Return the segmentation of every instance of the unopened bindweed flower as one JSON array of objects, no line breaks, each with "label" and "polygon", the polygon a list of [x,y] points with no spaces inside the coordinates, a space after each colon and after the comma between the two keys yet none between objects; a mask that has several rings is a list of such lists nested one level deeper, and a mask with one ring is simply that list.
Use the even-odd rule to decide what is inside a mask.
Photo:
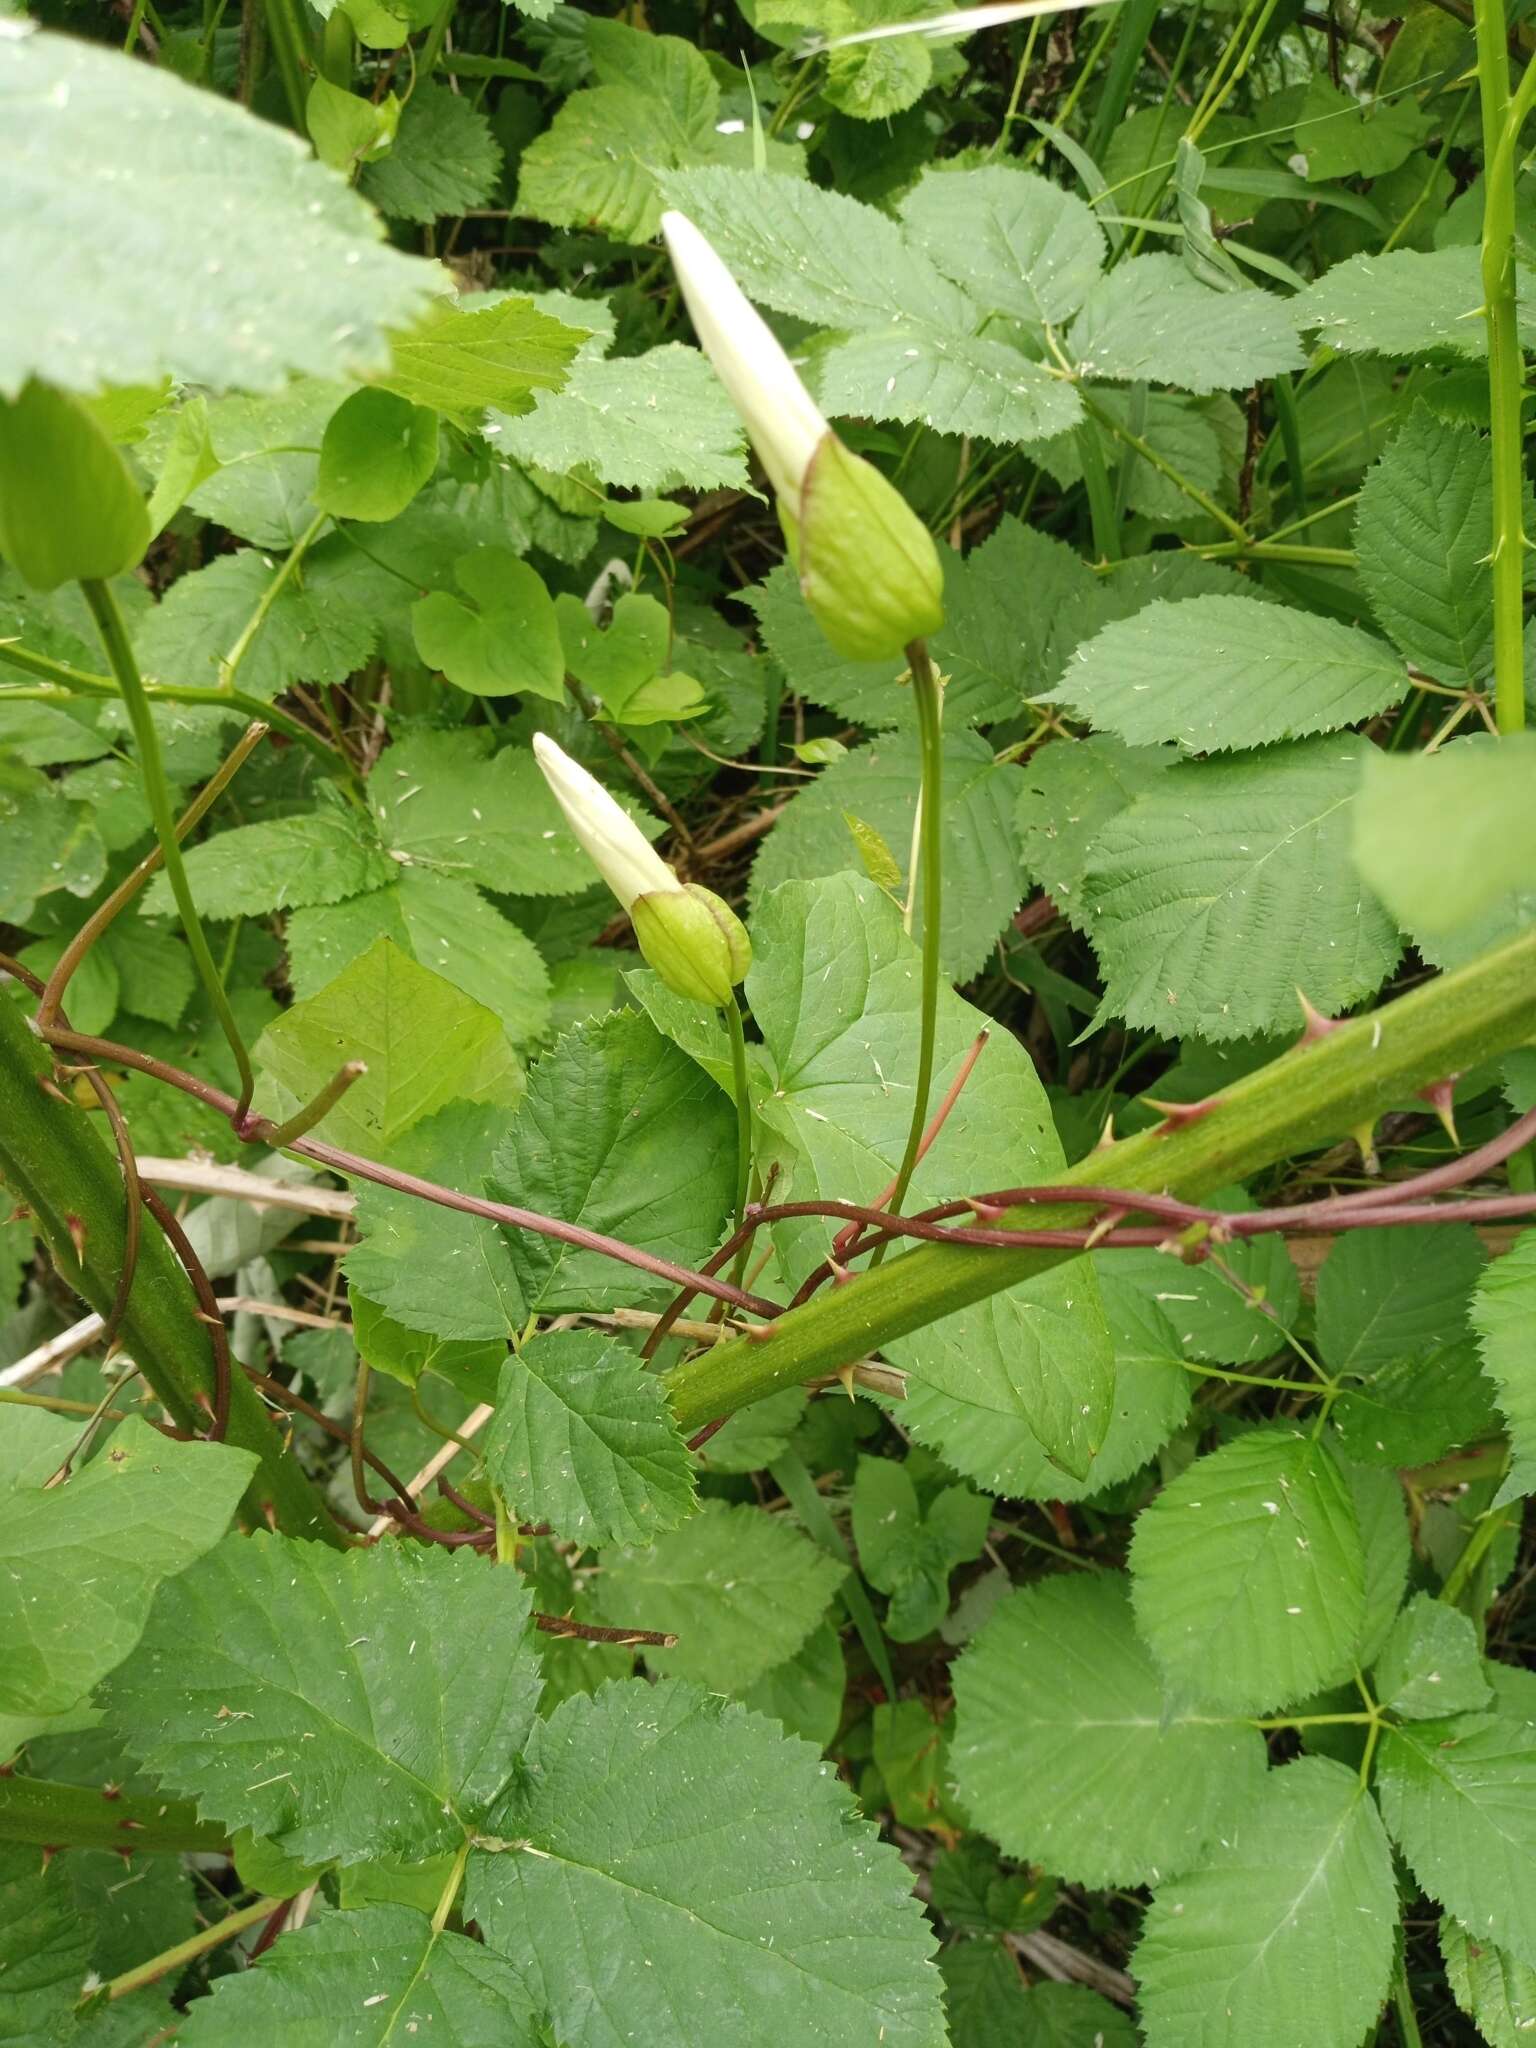
[{"label": "unopened bindweed flower", "polygon": [[572,833],[632,921],[642,955],[671,990],[688,998],[725,1007],[751,964],[751,947],[744,925],[722,899],[698,885],[682,883],[607,789],[545,734],[535,734],[533,745],[536,759]]},{"label": "unopened bindweed flower", "polygon": [[703,234],[684,215],[670,210],[660,222],[698,338],[735,405],[777,497],[779,515],[807,604],[835,650],[856,660],[890,659],[943,624],[941,566],[929,531],[883,474],[844,445],[811,398],[779,343]]}]

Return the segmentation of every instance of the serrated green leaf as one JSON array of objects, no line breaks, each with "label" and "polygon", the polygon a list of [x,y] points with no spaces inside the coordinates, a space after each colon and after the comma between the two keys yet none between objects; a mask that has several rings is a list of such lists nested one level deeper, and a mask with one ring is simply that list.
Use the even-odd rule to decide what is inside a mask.
[{"label": "serrated green leaf", "polygon": [[1447,1978],[1457,2003],[1492,2048],[1523,2048],[1536,2027],[1536,1967],[1515,1960],[1494,1944],[1472,1934],[1454,1915],[1446,1914],[1439,1924],[1439,1943]]},{"label": "serrated green leaf", "polygon": [[23,926],[29,922],[38,899],[61,888],[78,897],[90,896],[102,880],[107,861],[91,805],[69,800],[58,784],[4,751],[0,751],[0,918]]},{"label": "serrated green leaf", "polygon": [[66,1859],[41,1859],[34,1847],[0,1843],[0,1978],[6,1986],[5,2039],[19,2048],[53,2048],[77,2037],[75,2009],[91,1960],[91,1926],[77,1909]]},{"label": "serrated green leaf", "polygon": [[[528,1312],[503,1238],[496,1224],[369,1182],[356,1183],[356,1225],[361,1241],[350,1249],[343,1264],[349,1283],[407,1328],[452,1341],[504,1341],[523,1327]],[[478,1192],[488,1160],[509,1126],[506,1111],[489,1105],[453,1103],[417,1123],[392,1151],[392,1162],[404,1170],[468,1192]]]},{"label": "serrated green leaf", "polygon": [[180,1021],[196,981],[187,947],[169,933],[157,930],[145,923],[119,919],[93,950],[101,950],[116,975],[122,1007],[134,1015],[173,1027]]},{"label": "serrated green leaf", "polygon": [[[180,577],[135,632],[135,649],[144,673],[152,679],[186,687],[219,688],[222,667],[274,578],[276,565],[255,551],[240,551]],[[339,684],[368,661],[376,641],[376,623],[343,592],[307,585],[301,589],[290,582],[270,605],[241,662],[237,679],[241,690],[269,702],[297,682]]]},{"label": "serrated green leaf", "polygon": [[893,1642],[917,1641],[937,1627],[948,1604],[950,1570],[982,1553],[992,1503],[964,1486],[947,1487],[923,1511],[907,1466],[890,1459],[866,1456],[859,1459],[852,1500],[852,1529],[861,1571],[871,1584],[890,1597],[884,1631]]},{"label": "serrated green leaf", "polygon": [[382,522],[398,516],[435,472],[438,453],[437,414],[381,389],[364,389],[347,399],[328,422],[320,454],[316,498],[317,505],[334,516]]},{"label": "serrated green leaf", "polygon": [[[154,383],[166,374],[209,388],[274,389],[290,371],[335,374],[381,366],[388,358],[387,328],[407,322],[433,289],[431,268],[381,243],[378,222],[347,186],[271,125],[159,68],[70,36],[36,32],[9,36],[0,50],[0,168],[14,207],[0,274],[0,298],[30,312],[9,324],[0,349],[0,392],[13,393],[34,373],[70,390],[92,392],[107,384]],[[192,212],[184,204],[188,163],[196,160],[210,202]],[[87,274],[63,283],[65,252],[87,263]],[[111,181],[88,172],[92,165],[116,171]]]},{"label": "serrated green leaf", "polygon": [[650,490],[747,486],[742,427],[734,408],[700,351],[673,342],[618,360],[578,359],[563,389],[536,398],[532,412],[499,423],[498,445],[517,459],[557,473],[584,467],[603,485]]},{"label": "serrated green leaf", "polygon": [[[622,242],[644,243],[656,234],[663,202],[657,187],[663,173],[682,165],[707,163],[742,153],[716,131],[720,92],[703,52],[681,38],[642,31],[615,19],[587,22],[586,41],[597,85],[570,95],[548,128],[521,155],[517,211],[560,226],[599,228]],[[776,171],[799,165],[800,152],[773,141],[768,156]]]},{"label": "serrated green leaf", "polygon": [[1436,1462],[1450,1452],[1496,1436],[1501,1428],[1491,1383],[1482,1370],[1478,1347],[1469,1335],[1443,1343],[1420,1346],[1376,1366],[1356,1382],[1346,1382],[1331,1412],[1331,1423],[1348,1455],[1363,1463],[1390,1468],[1411,1468]]},{"label": "serrated green leaf", "polygon": [[525,1518],[548,1522],[559,1536],[581,1544],[642,1543],[686,1521],[694,1507],[693,1468],[658,1379],[633,1353],[597,1333],[568,1330],[538,1335],[503,1363],[493,1420],[485,1442],[487,1469],[502,1496]]},{"label": "serrated green leaf", "polygon": [[[760,1170],[777,1161],[782,1199],[874,1198],[896,1172],[910,1125],[919,980],[915,952],[894,906],[868,880],[848,874],[810,883],[788,882],[763,899],[751,922],[755,958],[746,989],[765,1046],[766,1080],[752,1086]],[[1024,1428],[1067,1470],[1086,1471],[1106,1429],[1113,1389],[1113,1367],[1091,1270],[1076,1267],[1038,1278],[958,1312],[891,1345],[889,1355],[932,1391],[984,1410],[996,1430]],[[939,1136],[916,1171],[914,1197],[928,1204],[983,1187],[1019,1186],[1060,1169],[1062,1156],[1033,1065],[1015,1040],[996,1034],[987,1046]],[[976,1040],[980,1014],[944,990],[938,1009],[934,1094],[938,1100]],[[798,1280],[826,1255],[825,1229],[809,1221],[774,1226],[780,1263]]]},{"label": "serrated green leaf", "polygon": [[1471,1226],[1452,1223],[1405,1233],[1389,1229],[1347,1231],[1336,1239],[1318,1274],[1316,1288],[1317,1341],[1323,1358],[1333,1374],[1371,1375],[1381,1367],[1462,1339],[1468,1334],[1468,1302],[1487,1258]]},{"label": "serrated green leaf", "polygon": [[539,2048],[543,2036],[522,1977],[510,1962],[462,1934],[435,1930],[426,1914],[401,1905],[379,1904],[353,1911],[329,1912],[276,1945],[257,1967],[217,1978],[211,1997],[192,2001],[174,2034],[183,2048],[247,2048],[255,2040],[300,2044],[347,2041],[350,2048],[380,2048],[412,2038],[441,2042],[444,2048]]},{"label": "serrated green leaf", "polygon": [[497,1015],[510,1043],[521,1050],[542,1038],[550,1018],[550,977],[534,944],[469,884],[427,871],[397,870],[397,882],[341,903],[299,910],[288,917],[285,933],[293,992],[302,999],[313,995],[380,936],[387,936],[403,951]]},{"label": "serrated green leaf", "polygon": [[[465,1905],[493,1951],[514,1956],[567,2048],[626,2048],[634,2038],[665,2039],[681,2048],[714,2048],[725,2032],[736,2048],[839,2048],[845,2042],[883,2039],[886,2048],[941,2048],[945,2038],[931,1940],[897,1856],[849,1813],[846,1792],[813,1754],[762,1719],[679,1682],[640,1692],[634,1685],[609,1686],[593,1698],[570,1699],[534,1732],[519,1789],[495,1818],[508,1849],[471,1856]],[[622,2002],[591,1996],[593,1944],[623,1976]]]},{"label": "serrated green leaf", "polygon": [[[1128,1250],[1115,1261],[1115,1271],[1124,1284],[1138,1289],[1164,1313],[1184,1358],[1236,1367],[1254,1365],[1284,1347],[1284,1333],[1295,1328],[1301,1312],[1301,1292],[1296,1270],[1279,1237],[1269,1236],[1223,1247],[1219,1266],[1211,1263],[1185,1267],[1154,1250]],[[1212,1206],[1241,1212],[1254,1206],[1241,1190],[1215,1190],[1208,1198]]]},{"label": "serrated green leaf", "polygon": [[[696,1266],[717,1242],[733,1198],[736,1161],[736,1122],[729,1102],[700,1069],[641,1016],[625,1012],[579,1025],[540,1060],[530,1074],[526,1101],[494,1158],[490,1187],[501,1199],[612,1235],[651,1253]],[[522,1232],[508,1232],[513,1261],[529,1305],[544,1311],[648,1304],[665,1297],[668,1284],[602,1255]]]},{"label": "serrated green leaf", "polygon": [[[944,783],[942,800],[946,853],[941,950],[946,977],[963,982],[978,971],[1022,894],[1015,842],[1014,811],[1019,770],[996,762],[991,748],[975,734],[950,730],[944,734]],[[849,752],[795,796],[762,847],[751,875],[754,905],[784,881],[833,875],[862,867],[843,818],[849,811],[877,830],[905,868],[911,853],[919,777],[917,737],[906,731],[881,737]],[[912,924],[914,936],[921,935],[925,910],[920,891]]]},{"label": "serrated green leaf", "polygon": [[1189,1466],[1137,1519],[1130,1554],[1137,1624],[1175,1692],[1235,1712],[1263,1712],[1292,1703],[1350,1673],[1364,1617],[1364,1555],[1355,1509],[1339,1467],[1321,1444],[1291,1429],[1265,1426],[1237,1439]]},{"label": "serrated green leaf", "polygon": [[559,389],[586,333],[540,310],[529,297],[507,297],[487,306],[440,298],[413,327],[394,336],[390,367],[375,374],[372,382],[417,405],[431,408],[467,427],[488,407],[510,415],[527,410],[536,392]]},{"label": "serrated green leaf", "polygon": [[[0,1712],[49,1715],[61,1712],[83,1697],[139,1640],[158,1583],[182,1571],[220,1539],[255,1467],[255,1455],[229,1446],[170,1442],[133,1417],[119,1427],[106,1447],[64,1486],[46,1491],[38,1471],[0,1499],[0,1619],[7,1647],[0,1683]],[[64,1453],[55,1446],[50,1472]]]},{"label": "serrated green leaf", "polygon": [[1300,329],[1315,331],[1324,344],[1343,353],[1401,358],[1432,351],[1475,357],[1487,353],[1482,286],[1476,248],[1454,247],[1425,252],[1399,248],[1384,254],[1358,255],[1333,267],[1292,301],[1290,310]]},{"label": "serrated green leaf", "polygon": [[1091,208],[1075,194],[1041,177],[1012,166],[993,165],[962,171],[929,170],[901,203],[900,216],[911,242],[922,248],[932,264],[977,303],[1027,323],[1059,325],[1076,312],[1100,273],[1106,251],[1106,238]]},{"label": "serrated green leaf", "polygon": [[1159,776],[1179,758],[1173,748],[1132,748],[1107,733],[1072,742],[1038,747],[1025,765],[1017,806],[1023,866],[1074,923],[1082,916],[1078,906],[1083,875],[1106,826],[1156,785]]},{"label": "serrated green leaf", "polygon": [[646,1662],[661,1675],[695,1680],[713,1690],[738,1695],[799,1650],[821,1618],[846,1573],[844,1566],[783,1520],[713,1499],[678,1527],[659,1535],[648,1548],[606,1552],[597,1591],[603,1618],[614,1625],[663,1630],[678,1635],[674,1648],[646,1648]]},{"label": "serrated green leaf", "polygon": [[1400,950],[1395,928],[1375,900],[1363,892],[1348,858],[1352,808],[1369,741],[1336,735],[1226,760],[1180,764],[1107,826],[1085,873],[1082,910],[1108,985],[1101,1010],[1167,1036],[1190,1030],[1216,1041],[1282,1028],[1296,1018],[1296,988],[1327,1014],[1373,993],[1394,966]]},{"label": "serrated green leaf", "polygon": [[1476,686],[1487,680],[1492,660],[1492,457],[1490,439],[1465,423],[1442,420],[1419,404],[1365,478],[1356,512],[1355,539],[1360,579],[1380,623],[1391,633],[1408,662],[1451,686]]},{"label": "serrated green leaf", "polygon": [[[165,410],[151,423],[143,449],[145,464],[158,473],[157,491],[177,488],[176,465],[207,468],[208,474],[186,485],[188,509],[221,525],[260,548],[287,552],[314,520],[319,447],[328,423],[347,396],[346,384],[301,377],[271,396],[228,395],[210,400],[198,397],[176,410]],[[266,563],[267,581],[275,564]],[[203,414],[201,434],[196,415]]]},{"label": "serrated green leaf", "polygon": [[774,308],[835,331],[835,340],[817,355],[814,373],[821,402],[828,412],[912,422],[998,441],[1036,440],[1067,430],[1082,414],[1076,392],[1005,340],[977,332],[985,312],[941,271],[919,239],[872,206],[791,178],[711,168],[673,173],[662,180],[668,202],[689,214],[718,248],[749,295]]},{"label": "serrated green leaf", "polygon": [[540,1677],[528,1631],[529,1595],[517,1573],[489,1570],[474,1556],[391,1543],[345,1553],[263,1534],[230,1539],[162,1590],[140,1648],[111,1680],[111,1709],[146,1768],[231,1828],[248,1827],[303,1863],[361,1862],[394,1855],[414,1862],[460,1846],[510,1779],[533,1717]]},{"label": "serrated green leaf", "polygon": [[1392,171],[1405,162],[1426,135],[1426,117],[1412,96],[1364,102],[1342,91],[1324,71],[1312,75],[1296,121],[1297,152],[1305,158],[1305,176],[1311,184],[1358,175],[1374,179]]},{"label": "serrated green leaf", "polygon": [[957,1724],[951,1759],[960,1793],[976,1823],[1012,1857],[1040,1861],[1070,1880],[1096,1886],[1152,1883],[1195,1864],[1209,1842],[1239,1818],[1264,1779],[1263,1737],[1243,1722],[1168,1701],[1154,1663],[1134,1629],[1127,1581],[1106,1571],[1053,1578],[1005,1596],[953,1668]]},{"label": "serrated green leaf", "polygon": [[[184,860],[200,913],[215,920],[264,915],[270,911],[332,903],[392,883],[396,869],[358,813],[337,806],[228,830],[188,850]],[[164,875],[156,876],[141,900],[146,917],[174,916],[176,903]]]},{"label": "serrated green leaf", "polygon": [[1149,2048],[1184,2048],[1196,2037],[1213,2048],[1293,2048],[1302,2040],[1321,2048],[1353,2048],[1373,2021],[1385,1995],[1392,1966],[1398,1911],[1390,1848],[1373,1804],[1354,1772],[1328,1759],[1309,1756],[1270,1774],[1259,1795],[1201,1868],[1159,1891],[1148,1913],[1132,1965],[1142,1987],[1142,2018]]},{"label": "serrated green leaf", "polygon": [[315,1128],[324,1139],[367,1154],[386,1150],[418,1121],[457,1099],[509,1107],[522,1095],[522,1074],[496,1016],[439,976],[417,964],[386,938],[379,939],[315,996],[295,1004],[266,1029],[253,1052],[265,1079],[257,1098],[265,1113],[285,1116],[315,1096],[346,1060],[364,1060],[368,1068]]},{"label": "serrated green leaf", "polygon": [[1135,745],[1174,742],[1193,754],[1235,750],[1355,725],[1396,703],[1410,688],[1403,663],[1386,643],[1332,619],[1251,602],[1241,597],[1207,596],[1174,603],[1154,603],[1128,620],[1113,623],[1075,652],[1058,687],[1041,700],[1069,705],[1079,716]]},{"label": "serrated green leaf", "polygon": [[848,1676],[839,1635],[832,1619],[824,1619],[809,1635],[794,1656],[769,1671],[742,1695],[743,1704],[753,1711],[779,1722],[786,1732],[812,1743],[818,1750],[830,1747],[841,1724]]},{"label": "serrated green leaf", "polygon": [[[418,734],[391,747],[368,789],[383,838],[399,865],[473,883],[501,893],[535,897],[579,894],[592,886],[592,865],[571,834],[528,748],[507,747],[491,755],[473,730]],[[634,805],[625,805],[650,838],[658,837],[664,828]]]},{"label": "serrated green leaf", "polygon": [[1536,1230],[1523,1233],[1505,1256],[1489,1263],[1472,1301],[1470,1320],[1480,1342],[1484,1370],[1496,1389],[1498,1402],[1507,1422],[1511,1443],[1511,1466],[1493,1504],[1500,1507],[1536,1489],[1536,1378],[1530,1370],[1530,1318],[1536,1298]]},{"label": "serrated green leaf", "polygon": [[1149,381],[1169,384],[1197,394],[1234,389],[1302,367],[1306,359],[1297,341],[1289,307],[1276,296],[1257,288],[1220,292],[1200,283],[1175,255],[1139,255],[1117,266],[1089,291],[1071,330],[1069,345],[1082,374],[1111,381]]},{"label": "serrated green leaf", "polygon": [[1055,1881],[1020,1870],[1005,1874],[995,1852],[977,1835],[969,1835],[953,1849],[942,1852],[933,1863],[930,1883],[932,1904],[951,1927],[976,1932],[1027,1932],[1049,1920],[1057,1900]]},{"label": "serrated green leaf", "polygon": [[1477,1933],[1506,1949],[1520,1963],[1536,1963],[1536,1730],[1496,1712],[1462,1715],[1443,1721],[1418,1721],[1388,1728],[1382,1739],[1377,1779],[1383,1817],[1422,1887]]},{"label": "serrated green leaf", "polygon": [[1038,443],[1071,429],[1082,416],[1082,403],[1074,388],[1000,338],[937,329],[916,322],[898,322],[837,341],[817,356],[816,392],[829,415],[891,420],[1000,443]]},{"label": "serrated green leaf", "polygon": [[503,157],[488,118],[468,98],[430,79],[418,80],[401,110],[397,131],[387,153],[362,165],[358,189],[387,217],[426,224],[484,204],[494,192]]},{"label": "serrated green leaf", "polygon": [[1536,814],[1528,798],[1536,765],[1536,733],[1474,734],[1455,740],[1432,754],[1366,756],[1354,819],[1353,856],[1360,873],[1409,932],[1440,938],[1466,925],[1518,889],[1528,888],[1536,869]]},{"label": "serrated green leaf", "polygon": [[1409,1720],[1417,1720],[1479,1710],[1489,1705],[1490,1691],[1483,1673],[1479,1635],[1470,1617],[1427,1593],[1420,1593],[1401,1611],[1375,1663],[1375,1694],[1387,1710]]},{"label": "serrated green leaf", "polygon": [[457,560],[453,569],[463,598],[441,590],[431,592],[412,607],[412,628],[421,660],[457,686],[479,697],[521,693],[563,703],[563,662],[553,600],[537,571],[504,548],[483,547]]},{"label": "serrated green leaf", "polygon": [[1042,1981],[1026,1988],[1015,1960],[996,1942],[968,1942],[947,1947],[940,1958],[951,2037],[957,2048],[1013,2048],[1022,2041],[1034,2048],[1136,2048],[1140,2038],[1130,2016],[1084,1985]]}]

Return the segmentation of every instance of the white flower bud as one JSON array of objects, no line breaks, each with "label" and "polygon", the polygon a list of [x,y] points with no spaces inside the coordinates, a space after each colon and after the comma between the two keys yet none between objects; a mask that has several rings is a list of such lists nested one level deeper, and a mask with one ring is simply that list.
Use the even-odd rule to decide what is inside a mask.
[{"label": "white flower bud", "polygon": [[795,507],[818,443],[831,430],[779,343],[707,239],[685,215],[670,210],[662,215],[661,226],[699,341],[737,409],[774,490]]},{"label": "white flower bud", "polygon": [[682,884],[609,791],[542,732],[533,738],[534,754],[569,828],[627,913],[640,895],[682,891]]}]

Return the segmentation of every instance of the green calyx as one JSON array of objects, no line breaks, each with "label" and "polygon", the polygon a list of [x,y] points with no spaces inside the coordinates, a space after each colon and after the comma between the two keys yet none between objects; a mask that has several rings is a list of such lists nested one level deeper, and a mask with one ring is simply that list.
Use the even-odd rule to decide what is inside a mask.
[{"label": "green calyx", "polygon": [[781,521],[806,601],[828,641],[839,653],[856,660],[879,660],[899,657],[911,641],[935,633],[943,623],[942,570],[931,534],[894,486],[871,464],[851,451],[829,430],[818,447],[804,476],[797,519],[780,503]]},{"label": "green calyx", "polygon": [[674,993],[721,1008],[730,1003],[734,987],[744,978],[751,963],[751,945],[743,923],[720,897],[699,885],[689,884],[674,890],[652,892],[635,898],[630,914],[642,955]]},{"label": "green calyx", "polygon": [[107,580],[137,565],[149,545],[151,529],[145,501],[122,456],[83,406],[62,392],[33,379],[13,401],[0,400],[0,550],[28,585],[44,591],[77,579]]}]

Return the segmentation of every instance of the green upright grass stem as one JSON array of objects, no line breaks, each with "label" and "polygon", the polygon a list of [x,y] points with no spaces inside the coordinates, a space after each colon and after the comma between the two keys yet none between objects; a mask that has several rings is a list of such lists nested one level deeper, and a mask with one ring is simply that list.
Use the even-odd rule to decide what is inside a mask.
[{"label": "green upright grass stem", "polygon": [[927,1119],[935,1060],[937,1010],[941,978],[943,833],[942,798],[942,711],[940,685],[925,642],[916,639],[907,650],[918,717],[921,766],[919,852],[920,887],[923,911],[918,1061],[911,1123],[889,1206],[892,1214],[899,1214],[917,1164]]},{"label": "green upright grass stem", "polygon": [[247,1110],[255,1084],[248,1053],[204,933],[190,887],[176,831],[176,821],[152,712],[119,608],[108,583],[87,579],[80,586],[97,626],[112,671],[125,704],[136,742],[139,768],[168,879],[179,910],[188,947],[237,1066],[240,1080],[239,1115]]},{"label": "green upright grass stem", "polygon": [[734,997],[724,1009],[732,1057],[732,1090],[735,1103],[737,1131],[737,1158],[734,1213],[737,1228],[744,1222],[750,1190],[752,1155],[752,1121],[743,1019],[739,999]]},{"label": "green upright grass stem", "polygon": [[[1444,1074],[1464,1070],[1536,1037],[1536,937],[1535,930],[1312,1043],[1298,1047],[1214,1097],[1201,1117],[1125,1139],[1057,1177],[1062,1182],[1172,1192],[1187,1199],[1246,1178],[1285,1157],[1351,1133]],[[777,1390],[836,1369],[970,1304],[1081,1254],[1071,1250],[927,1244],[817,1296],[751,1338],[724,1343],[674,1369],[667,1382],[674,1411],[683,1429],[695,1428]],[[1086,1228],[1093,1218],[1090,1209],[1022,1206],[1001,1219],[1008,1228]]]},{"label": "green upright grass stem", "polygon": [[1495,713],[1500,733],[1519,731],[1525,724],[1523,653],[1523,582],[1524,578],[1522,385],[1523,359],[1517,324],[1515,244],[1515,149],[1518,132],[1536,88],[1536,65],[1527,69],[1517,104],[1511,105],[1504,0],[1475,0],[1478,75],[1485,162],[1481,265],[1488,347],[1493,503],[1492,547]]}]

